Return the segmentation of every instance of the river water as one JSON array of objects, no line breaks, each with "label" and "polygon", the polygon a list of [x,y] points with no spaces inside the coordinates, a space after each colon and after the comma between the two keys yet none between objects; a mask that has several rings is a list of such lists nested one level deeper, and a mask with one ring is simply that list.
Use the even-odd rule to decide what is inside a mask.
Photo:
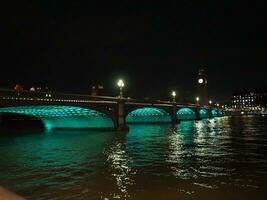
[{"label": "river water", "polygon": [[12,190],[28,199],[136,199],[144,200],[154,199],[267,199],[267,117],[253,117],[245,116],[243,117],[226,117],[193,121],[184,121],[176,125],[130,125],[130,131],[125,133],[102,131],[69,131],[55,130],[26,133],[1,131],[0,142],[0,185]]}]

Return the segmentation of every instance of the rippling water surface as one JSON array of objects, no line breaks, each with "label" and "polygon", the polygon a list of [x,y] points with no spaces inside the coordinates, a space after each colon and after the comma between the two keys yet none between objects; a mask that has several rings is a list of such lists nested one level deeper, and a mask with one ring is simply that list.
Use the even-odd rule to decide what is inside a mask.
[{"label": "rippling water surface", "polygon": [[177,125],[131,125],[128,133],[92,131],[50,131],[27,133],[1,131],[0,142],[0,185],[10,189],[29,199],[156,199],[267,199],[267,118],[261,117],[224,117],[197,121],[184,121]]}]

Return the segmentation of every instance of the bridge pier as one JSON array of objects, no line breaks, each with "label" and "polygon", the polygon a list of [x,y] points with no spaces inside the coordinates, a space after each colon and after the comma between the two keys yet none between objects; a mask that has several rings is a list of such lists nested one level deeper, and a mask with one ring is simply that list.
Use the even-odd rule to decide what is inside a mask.
[{"label": "bridge pier", "polygon": [[180,123],[179,122],[179,120],[177,118],[177,112],[178,110],[176,105],[174,103],[173,105],[171,115],[173,125],[174,124]]},{"label": "bridge pier", "polygon": [[117,129],[115,130],[122,131],[128,131],[129,129],[130,128],[126,125],[125,118],[125,110],[124,112],[125,108],[124,110],[125,103],[123,99],[119,99],[118,102],[117,123],[115,128]]},{"label": "bridge pier", "polygon": [[196,120],[201,120],[200,113],[200,107],[199,106],[194,109],[195,115]]}]

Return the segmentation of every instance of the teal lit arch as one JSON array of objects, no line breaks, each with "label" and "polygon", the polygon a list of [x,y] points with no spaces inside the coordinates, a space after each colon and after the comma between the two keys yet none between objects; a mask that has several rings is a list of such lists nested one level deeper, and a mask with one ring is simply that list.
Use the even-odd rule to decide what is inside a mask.
[{"label": "teal lit arch", "polygon": [[212,113],[212,117],[218,117],[219,115],[218,114],[218,110],[216,109],[212,109],[211,112]]},{"label": "teal lit arch", "polygon": [[220,110],[218,110],[218,116],[220,116],[220,117],[224,115],[222,111]]},{"label": "teal lit arch", "polygon": [[203,108],[202,107],[199,111],[200,118],[208,118],[209,117],[209,113],[207,109]]},{"label": "teal lit arch", "polygon": [[126,123],[161,123],[172,122],[171,117],[169,113],[162,109],[153,107],[145,107],[143,108],[139,108],[130,112],[126,117]]},{"label": "teal lit arch", "polygon": [[182,108],[178,110],[176,114],[177,115],[177,119],[182,120],[191,120],[196,118],[196,114],[195,113],[192,109],[188,108]]},{"label": "teal lit arch", "polygon": [[49,129],[60,128],[114,128],[114,122],[109,116],[104,113],[92,109],[80,107],[68,106],[58,106],[52,105],[54,106],[26,106],[10,107],[0,108],[0,113],[6,113],[21,114],[30,116],[35,117],[41,120],[44,124],[45,128]]}]

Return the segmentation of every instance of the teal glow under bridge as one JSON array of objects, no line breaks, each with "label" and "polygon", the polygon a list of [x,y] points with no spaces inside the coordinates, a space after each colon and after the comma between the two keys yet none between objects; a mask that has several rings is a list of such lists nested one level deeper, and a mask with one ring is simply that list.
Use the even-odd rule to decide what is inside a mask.
[{"label": "teal glow under bridge", "polygon": [[139,108],[129,113],[126,117],[126,123],[164,123],[171,122],[172,120],[170,114],[164,110],[159,108],[151,107],[146,107],[142,108]]},{"label": "teal glow under bridge", "polygon": [[40,119],[44,124],[45,128],[49,129],[60,128],[90,128],[94,129],[101,128],[114,128],[114,122],[109,116],[104,113],[100,112],[96,110],[80,107],[70,106],[60,106],[50,105],[48,106],[26,106],[10,107],[0,108],[0,113],[9,113],[26,115],[34,117]]},{"label": "teal glow under bridge", "polygon": [[219,111],[216,109],[212,109],[211,111],[212,117],[218,117],[219,115]]},{"label": "teal glow under bridge", "polygon": [[195,111],[191,110],[193,109],[187,108],[182,108],[178,110],[176,114],[177,115],[177,119],[182,120],[192,120],[196,118],[196,114]]},{"label": "teal glow under bridge", "polygon": [[199,114],[201,119],[208,118],[209,118],[209,113],[207,109],[203,108],[202,107],[199,111]]}]

